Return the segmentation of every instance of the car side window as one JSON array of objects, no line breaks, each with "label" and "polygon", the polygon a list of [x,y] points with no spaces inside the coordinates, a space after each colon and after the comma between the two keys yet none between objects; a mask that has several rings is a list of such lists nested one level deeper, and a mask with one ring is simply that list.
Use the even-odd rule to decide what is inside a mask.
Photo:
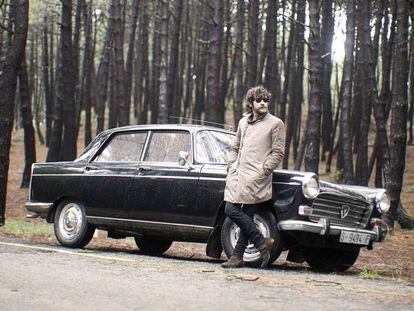
[{"label": "car side window", "polygon": [[191,138],[189,132],[156,132],[152,134],[152,135],[144,161],[153,162],[166,162],[177,163],[178,161],[179,152],[182,151],[188,152],[189,156],[189,161],[191,161]]},{"label": "car side window", "polygon": [[228,162],[228,155],[235,139],[235,135],[221,132],[217,131],[210,131],[204,130],[198,132],[196,136],[196,161],[203,163],[223,163],[223,164]]},{"label": "car side window", "polygon": [[138,132],[132,133],[119,134],[115,135],[111,140],[95,159],[94,162],[135,162],[139,161],[144,145],[147,133],[145,132]]}]

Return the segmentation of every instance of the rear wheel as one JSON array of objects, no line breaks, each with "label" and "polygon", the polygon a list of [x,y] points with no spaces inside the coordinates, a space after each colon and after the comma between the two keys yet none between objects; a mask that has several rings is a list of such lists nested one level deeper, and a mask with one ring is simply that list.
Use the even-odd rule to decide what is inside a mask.
[{"label": "rear wheel", "polygon": [[309,265],[314,271],[327,273],[332,272],[342,272],[348,270],[356,261],[359,255],[360,248],[352,248],[345,250],[341,249],[327,248],[307,248],[303,250],[303,254],[306,261]]},{"label": "rear wheel", "polygon": [[64,200],[57,208],[54,219],[54,229],[55,235],[60,244],[67,247],[78,248],[83,247],[89,243],[93,236],[95,229],[92,225],[87,222],[84,208],[82,204],[73,200]]},{"label": "rear wheel", "polygon": [[138,247],[143,253],[152,254],[161,254],[165,252],[169,249],[173,242],[173,241],[156,238],[157,237],[139,236],[141,237],[136,237],[134,238],[136,243]]},{"label": "rear wheel", "polygon": [[[280,235],[280,233],[277,228],[277,222],[275,217],[269,210],[258,210],[254,217],[254,222],[264,237],[270,237],[274,239],[274,243],[271,252],[270,250],[271,255],[269,265],[273,263],[280,255],[282,251],[282,245]],[[223,248],[227,257],[230,258],[237,243],[240,232],[240,229],[230,218],[226,217],[225,221],[223,222],[221,234]],[[260,266],[262,260],[260,252],[250,243],[246,248],[243,258],[244,262],[252,266]]]}]

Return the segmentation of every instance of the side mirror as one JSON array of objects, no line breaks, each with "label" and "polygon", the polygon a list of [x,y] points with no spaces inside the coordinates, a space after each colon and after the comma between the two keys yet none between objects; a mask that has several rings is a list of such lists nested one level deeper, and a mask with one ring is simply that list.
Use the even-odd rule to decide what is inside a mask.
[{"label": "side mirror", "polygon": [[188,163],[188,159],[189,155],[188,152],[184,151],[180,151],[178,157],[178,162],[180,166],[185,166],[185,165],[190,163]]}]

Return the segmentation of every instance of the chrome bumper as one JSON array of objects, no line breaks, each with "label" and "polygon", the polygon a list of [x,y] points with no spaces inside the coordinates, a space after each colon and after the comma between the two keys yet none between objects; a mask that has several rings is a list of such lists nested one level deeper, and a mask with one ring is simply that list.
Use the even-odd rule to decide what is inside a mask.
[{"label": "chrome bumper", "polygon": [[43,218],[46,218],[49,212],[52,208],[53,207],[53,203],[39,202],[34,202],[30,201],[25,203],[25,208],[30,212],[34,213],[39,216]]},{"label": "chrome bumper", "polygon": [[321,220],[316,223],[307,221],[293,220],[286,220],[278,222],[278,229],[281,231],[300,231],[314,233],[322,235],[340,235],[341,231],[370,234],[370,240],[374,242],[379,242],[383,240],[387,232],[382,227],[375,225],[373,230],[369,230],[354,228],[346,227],[335,225],[330,225],[329,222]]}]

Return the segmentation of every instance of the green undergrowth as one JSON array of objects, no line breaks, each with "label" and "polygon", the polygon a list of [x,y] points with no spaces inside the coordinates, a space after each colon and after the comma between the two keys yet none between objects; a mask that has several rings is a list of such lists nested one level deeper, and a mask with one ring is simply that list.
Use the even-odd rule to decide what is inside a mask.
[{"label": "green undergrowth", "polygon": [[367,279],[379,279],[380,277],[379,273],[377,271],[368,269],[367,267],[363,267],[359,274],[360,276],[361,277]]},{"label": "green undergrowth", "polygon": [[20,218],[18,219],[6,219],[5,225],[0,228],[0,232],[4,233],[17,234],[37,234],[48,235],[53,236],[53,225],[45,222],[41,222],[35,221],[25,218]]}]

